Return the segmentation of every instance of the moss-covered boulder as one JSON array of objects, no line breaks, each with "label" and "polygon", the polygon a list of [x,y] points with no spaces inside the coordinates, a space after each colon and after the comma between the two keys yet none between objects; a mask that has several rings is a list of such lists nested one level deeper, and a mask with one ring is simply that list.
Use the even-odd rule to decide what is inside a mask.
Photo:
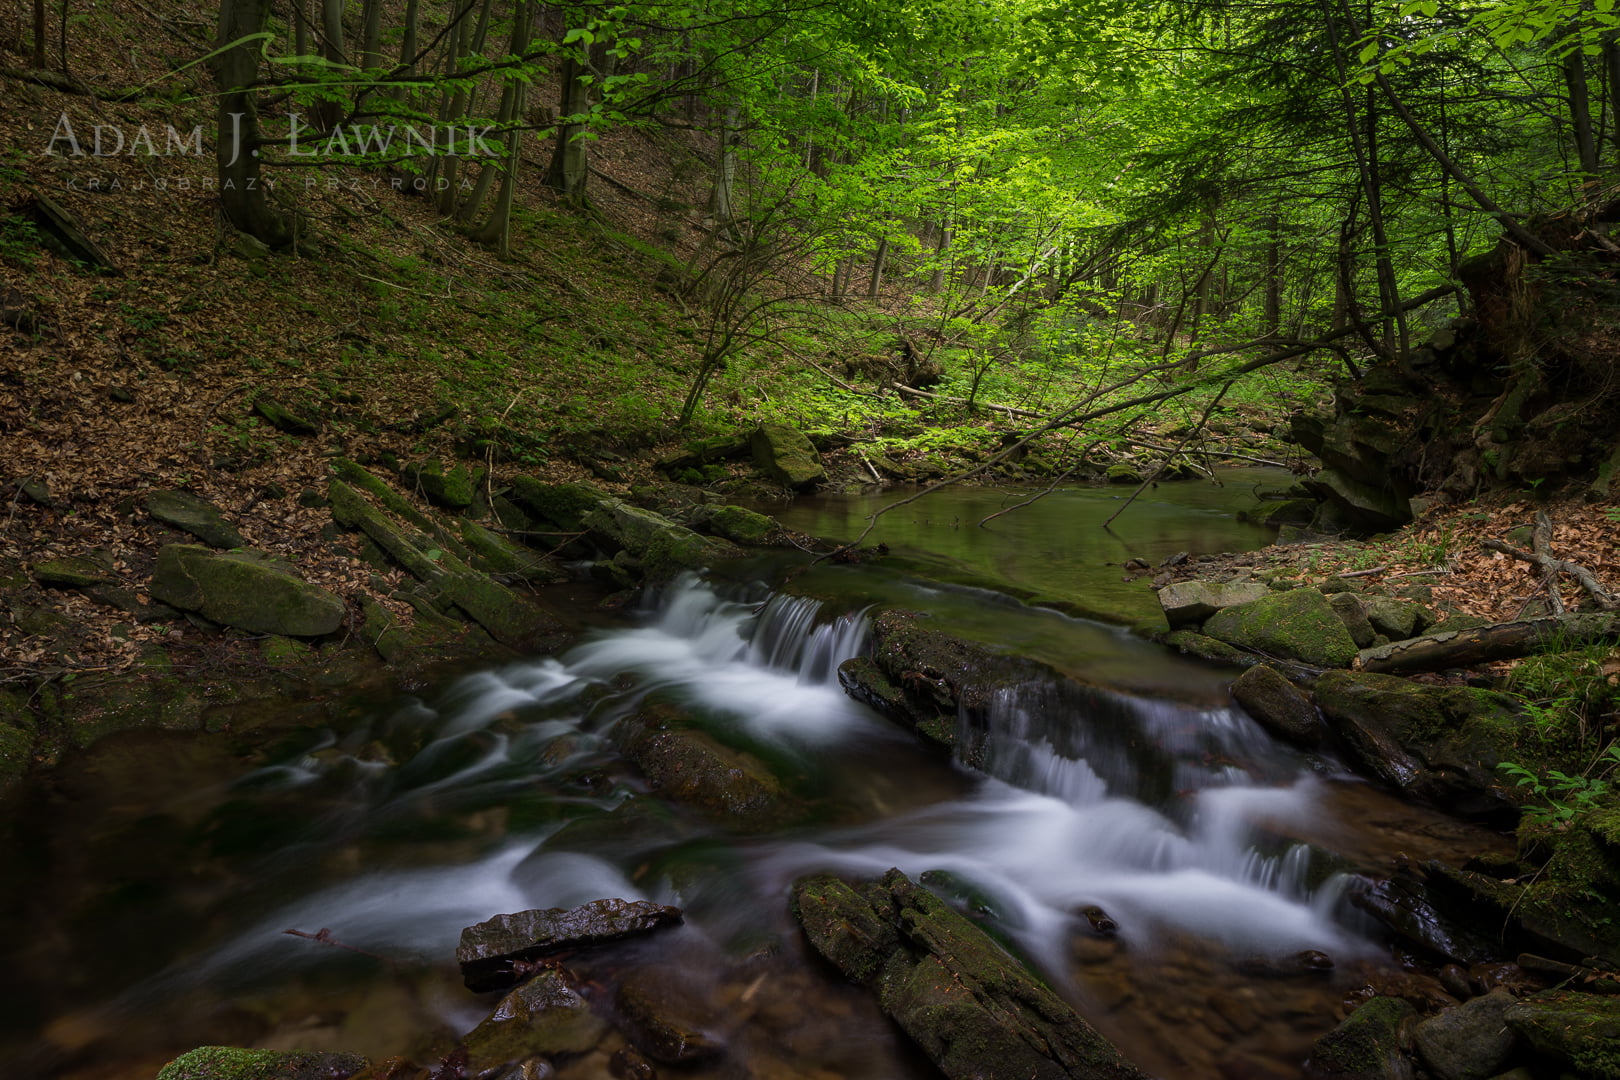
[{"label": "moss-covered boulder", "polygon": [[1518,755],[1514,744],[1527,721],[1521,703],[1507,695],[1476,688],[1420,684],[1397,677],[1367,672],[1325,672],[1314,686],[1317,703],[1330,728],[1343,740],[1356,766],[1408,794],[1467,816],[1487,816],[1512,812],[1512,801],[1497,782],[1497,765]]},{"label": "moss-covered boulder", "polygon": [[1568,990],[1548,990],[1530,996],[1509,1007],[1503,1015],[1507,1025],[1526,1039],[1537,1052],[1565,1064],[1579,1076],[1588,1080],[1620,1080],[1620,997],[1591,995]]},{"label": "moss-covered boulder", "polygon": [[267,394],[259,394],[254,397],[252,404],[253,411],[279,431],[299,437],[316,435],[320,428],[320,417],[307,409],[293,409]]},{"label": "moss-covered boulder", "polygon": [[1107,467],[1105,474],[1106,481],[1111,484],[1140,484],[1143,480],[1143,474],[1135,466],[1124,463],[1116,463]]},{"label": "moss-covered boulder", "polygon": [[608,1027],[559,970],[544,970],[506,995],[491,1015],[466,1036],[461,1045],[467,1056],[466,1069],[470,1075],[481,1076],[501,1067],[591,1051]]},{"label": "moss-covered boulder", "polygon": [[472,505],[486,474],[484,469],[464,462],[456,464],[447,469],[439,458],[431,458],[424,462],[410,464],[401,470],[401,480],[418,489],[432,502],[452,510],[462,510]]},{"label": "moss-covered boulder", "polygon": [[1337,1027],[1319,1040],[1306,1064],[1305,1074],[1315,1080],[1411,1080],[1416,1075],[1410,1054],[1417,1015],[1413,1006],[1400,997],[1377,996],[1363,1003]]},{"label": "moss-covered boulder", "polygon": [[727,540],[744,545],[762,545],[780,527],[772,517],[742,507],[731,505],[722,505],[710,509],[703,515],[701,524],[704,529]]},{"label": "moss-covered boulder", "polygon": [[511,499],[521,508],[541,520],[566,531],[578,531],[584,528],[583,519],[586,514],[594,510],[610,496],[586,484],[574,483],[549,484],[527,476],[518,476],[512,482]]},{"label": "moss-covered boulder", "polygon": [[703,536],[653,511],[642,509],[617,499],[606,499],[582,518],[582,524],[601,537],[605,545],[622,549],[640,561],[650,581],[666,581],[683,571],[703,569],[719,561],[741,555],[741,551],[727,541]]},{"label": "moss-covered boulder", "polygon": [[1266,596],[1251,602],[1223,609],[1209,618],[1203,626],[1203,634],[1254,652],[1295,660],[1320,667],[1341,668],[1352,666],[1359,652],[1350,633],[1325,596],[1319,590],[1301,588]]},{"label": "moss-covered boulder", "polygon": [[804,434],[796,429],[785,425],[763,424],[752,433],[750,440],[751,450],[756,464],[766,476],[794,490],[805,490],[827,480],[825,469],[814,446]]},{"label": "moss-covered boulder", "polygon": [[611,734],[616,745],[641,770],[658,793],[741,831],[763,832],[803,815],[804,809],[762,759],[747,751],[728,746],[697,725],[694,716],[675,704],[654,699],[616,725]]},{"label": "moss-covered boulder", "polygon": [[1370,621],[1366,607],[1358,594],[1347,590],[1328,594],[1329,604],[1345,625],[1358,650],[1371,646],[1376,638],[1377,632]]},{"label": "moss-covered boulder", "polygon": [[149,588],[153,597],[183,611],[196,612],[217,623],[254,632],[294,636],[320,636],[334,632],[341,626],[347,608],[338,596],[301,580],[289,565],[260,552],[217,553],[197,545],[170,544],[161,549]]},{"label": "moss-covered boulder", "polygon": [[239,532],[214,505],[190,493],[174,490],[157,490],[149,493],[144,500],[145,509],[155,519],[195,536],[213,547],[224,549],[240,548],[246,543]]},{"label": "moss-covered boulder", "polygon": [[1145,1076],[1062,1000],[975,925],[896,869],[877,882],[852,885],[829,875],[817,875],[795,882],[792,907],[811,944],[850,979],[875,988],[880,1005],[950,1080],[1145,1080]]},{"label": "moss-covered boulder", "polygon": [[196,1048],[175,1059],[160,1070],[155,1080],[345,1080],[367,1067],[366,1059],[354,1054],[300,1051],[280,1051],[218,1046]]},{"label": "moss-covered boulder", "polygon": [[1253,718],[1274,735],[1295,745],[1315,748],[1326,736],[1326,729],[1309,695],[1296,687],[1272,667],[1260,663],[1250,668],[1234,681],[1231,688],[1233,696]]},{"label": "moss-covered boulder", "polygon": [[1416,603],[1391,597],[1374,595],[1362,597],[1367,617],[1374,630],[1392,641],[1403,640],[1421,632],[1427,621],[1425,610]]},{"label": "moss-covered boulder", "polygon": [[1424,1021],[1415,1028],[1414,1038],[1418,1055],[1437,1080],[1488,1080],[1500,1071],[1514,1049],[1516,1033],[1504,1023],[1504,1015],[1517,999],[1505,988],[1499,988],[1486,995],[1475,998]]}]

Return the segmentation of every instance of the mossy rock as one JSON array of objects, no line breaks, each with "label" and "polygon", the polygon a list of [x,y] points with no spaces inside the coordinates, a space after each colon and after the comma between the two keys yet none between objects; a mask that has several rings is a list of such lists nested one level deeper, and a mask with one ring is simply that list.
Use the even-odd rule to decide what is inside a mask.
[{"label": "mossy rock", "polygon": [[278,430],[291,435],[303,437],[318,434],[320,427],[320,418],[306,409],[293,410],[265,393],[254,397],[252,410]]},{"label": "mossy rock", "polygon": [[178,609],[195,612],[215,622],[253,632],[297,636],[321,636],[339,629],[347,610],[342,600],[331,592],[300,580],[288,565],[260,552],[217,553],[196,545],[168,544],[160,550],[150,587],[153,597]]},{"label": "mossy rock", "polygon": [[517,476],[512,482],[511,499],[529,513],[563,530],[578,531],[583,528],[583,518],[609,498],[606,494],[588,485],[576,483],[549,484],[527,476]]},{"label": "mossy rock", "polygon": [[1378,995],[1363,1003],[1336,1028],[1318,1041],[1307,1063],[1307,1075],[1328,1080],[1408,1080],[1414,1074],[1409,1056],[1417,1014],[1413,1006],[1402,998]]},{"label": "mossy rock", "polygon": [[1107,467],[1105,474],[1106,481],[1110,484],[1140,484],[1143,480],[1143,474],[1134,466],[1122,463],[1117,463]]},{"label": "mossy rock", "polygon": [[366,1068],[368,1061],[359,1055],[344,1053],[263,1050],[218,1046],[196,1048],[170,1062],[158,1074],[155,1080],[344,1080]]},{"label": "mossy rock", "polygon": [[1529,1042],[1537,1052],[1567,1064],[1586,1080],[1620,1080],[1620,998],[1587,994],[1566,990],[1549,990],[1531,995],[1508,1008],[1505,1014],[1507,1024]]},{"label": "mossy rock", "polygon": [[1319,504],[1310,499],[1288,499],[1268,504],[1259,511],[1249,516],[1258,524],[1274,527],[1290,524],[1298,526],[1308,525],[1314,518]]},{"label": "mossy rock", "polygon": [[1342,738],[1357,766],[1411,795],[1468,816],[1489,816],[1512,812],[1512,801],[1498,784],[1496,770],[1501,761],[1522,758],[1523,751],[1516,745],[1527,720],[1521,703],[1506,695],[1476,688],[1420,684],[1395,676],[1358,672],[1326,671],[1314,686],[1317,703],[1332,730]]},{"label": "mossy rock", "polygon": [[479,487],[487,473],[483,467],[459,463],[447,469],[439,459],[433,458],[422,463],[409,465],[401,471],[401,478],[408,484],[418,488],[435,504],[453,510],[461,510],[470,507],[477,497]]},{"label": "mossy rock", "polygon": [[153,518],[197,537],[213,547],[224,549],[238,548],[245,545],[245,540],[217,507],[190,493],[172,490],[157,490],[149,493],[144,502],[145,509]]},{"label": "mossy rock", "polygon": [[1209,618],[1203,626],[1203,634],[1251,651],[1300,661],[1320,667],[1348,668],[1357,660],[1358,650],[1351,634],[1326,597],[1316,589],[1293,589],[1244,604],[1223,609]]},{"label": "mossy rock", "polygon": [[608,1024],[592,1012],[588,1003],[568,984],[563,973],[547,969],[507,994],[491,1015],[466,1036],[462,1045],[467,1054],[467,1068],[476,1076],[505,1065],[518,1064],[538,1058],[549,1059],[560,1055],[585,1053],[598,1044]]},{"label": "mossy rock", "polygon": [[777,424],[763,424],[752,433],[750,444],[755,463],[766,476],[793,490],[805,490],[826,481],[826,473],[818,453],[809,438],[795,428]]},{"label": "mossy rock", "polygon": [[32,763],[33,737],[28,730],[0,720],[0,793],[4,791],[24,775]]},{"label": "mossy rock", "polygon": [[108,567],[92,558],[84,556],[66,556],[34,564],[32,572],[35,579],[41,586],[83,588],[113,581],[115,577]]},{"label": "mossy rock", "polygon": [[704,521],[704,527],[714,534],[736,543],[746,545],[761,545],[780,527],[772,517],[742,507],[731,505],[722,505],[709,511]]}]

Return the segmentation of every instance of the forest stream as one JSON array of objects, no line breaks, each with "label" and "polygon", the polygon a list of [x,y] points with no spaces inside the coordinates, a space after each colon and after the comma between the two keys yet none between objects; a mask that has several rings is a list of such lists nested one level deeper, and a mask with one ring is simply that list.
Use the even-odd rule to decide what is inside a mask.
[{"label": "forest stream", "polygon": [[[1009,501],[999,490],[946,491],[889,516],[877,535],[911,566],[953,567],[950,584],[880,566],[765,559],[678,580],[567,652],[465,676],[414,697],[378,703],[343,730],[301,730],[246,771],[220,739],[156,732],[116,735],[32,778],[12,796],[17,824],[0,849],[0,877],[33,883],[8,923],[0,1044],[8,1077],[149,1078],[150,1063],[203,1043],[356,1051],[374,1059],[446,1044],[486,1016],[498,997],[464,990],[453,959],[460,930],[495,914],[614,898],[653,900],[685,910],[680,928],[562,958],[594,1003],[628,980],[664,980],[706,1024],[725,1054],[682,1075],[877,1079],[935,1074],[862,989],[846,984],[806,947],[788,907],[789,884],[816,870],[874,876],[897,866],[991,930],[1142,1068],[1161,1078],[1291,1077],[1363,985],[1404,978],[1395,952],[1345,899],[1358,871],[1386,873],[1394,860],[1510,853],[1508,840],[1398,800],[1349,775],[1338,762],[1278,744],[1229,700],[1230,671],[1181,657],[1116,627],[1030,606],[961,581],[989,575],[1037,594],[1066,592],[1125,621],[1150,615],[1120,581],[1123,558],[1246,549],[1267,535],[1231,516],[1263,474],[1248,469],[1223,486],[1169,483],[1147,493],[1106,533],[1097,527],[1123,500],[1116,488],[1063,492],[979,530],[975,523]],[[999,690],[973,767],[946,758],[843,693],[836,669],[868,646],[867,615],[876,606],[920,611],[951,632],[1046,662],[1069,677]],[[697,716],[716,739],[765,760],[805,811],[780,829],[740,834],[654,796],[608,735],[652,694]],[[801,501],[780,516],[789,527],[845,540],[860,529],[872,499],[833,496]],[[621,1036],[610,1031],[591,1052],[557,1061],[558,1077],[605,1077]]]}]

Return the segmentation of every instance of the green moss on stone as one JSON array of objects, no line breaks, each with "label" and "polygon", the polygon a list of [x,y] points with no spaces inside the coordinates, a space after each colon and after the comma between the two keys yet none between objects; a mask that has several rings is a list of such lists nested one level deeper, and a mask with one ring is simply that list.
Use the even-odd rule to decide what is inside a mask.
[{"label": "green moss on stone", "polygon": [[1316,589],[1302,588],[1264,597],[1253,602],[1221,610],[1207,620],[1203,628],[1206,635],[1249,650],[1297,660],[1323,667],[1344,668],[1355,662],[1359,653],[1350,633],[1325,596]]},{"label": "green moss on stone", "polygon": [[738,506],[726,505],[715,508],[708,516],[707,527],[710,531],[726,539],[740,544],[755,545],[763,543],[769,535],[779,527],[772,517]]},{"label": "green moss on stone", "polygon": [[196,1048],[164,1066],[155,1080],[344,1080],[367,1066],[366,1059],[354,1054],[298,1051],[277,1051],[218,1046]]}]

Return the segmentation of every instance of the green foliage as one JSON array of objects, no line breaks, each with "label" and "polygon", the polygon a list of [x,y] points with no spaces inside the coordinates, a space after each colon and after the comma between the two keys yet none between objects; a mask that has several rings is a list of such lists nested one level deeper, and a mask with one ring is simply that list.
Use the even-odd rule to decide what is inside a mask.
[{"label": "green foliage", "polygon": [[1543,804],[1524,807],[1522,813],[1532,823],[1564,825],[1579,815],[1595,809],[1612,786],[1606,774],[1620,767],[1620,743],[1611,743],[1598,757],[1590,770],[1601,769],[1605,776],[1573,775],[1552,768],[1544,774],[1538,774],[1516,763],[1504,762],[1497,767],[1520,787],[1529,789],[1529,793]]}]

